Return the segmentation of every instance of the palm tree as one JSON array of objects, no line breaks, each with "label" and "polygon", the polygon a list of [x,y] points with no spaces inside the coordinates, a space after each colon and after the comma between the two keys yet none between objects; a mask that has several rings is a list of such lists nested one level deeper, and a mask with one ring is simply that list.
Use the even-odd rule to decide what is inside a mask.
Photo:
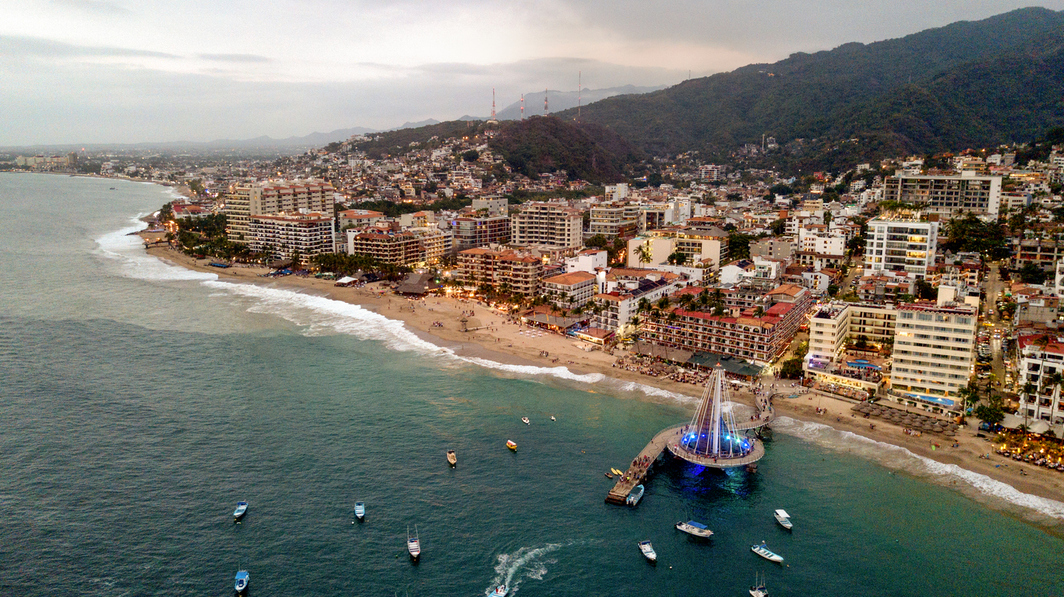
[{"label": "palm tree", "polygon": [[637,246],[634,252],[640,263],[644,265],[651,262],[653,258],[651,245],[649,239]]}]

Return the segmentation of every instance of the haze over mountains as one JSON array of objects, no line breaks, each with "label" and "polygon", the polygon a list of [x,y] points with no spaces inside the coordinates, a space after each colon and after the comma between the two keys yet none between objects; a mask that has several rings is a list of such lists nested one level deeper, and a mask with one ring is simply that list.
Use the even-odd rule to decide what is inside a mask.
[{"label": "haze over mountains", "polygon": [[[762,135],[775,136],[781,144],[797,139],[857,140],[867,150],[883,153],[921,153],[1028,140],[1048,129],[1064,125],[1064,12],[1029,7],[975,22],[961,22],[896,39],[868,44],[848,43],[833,50],[811,54],[800,53],[773,64],[758,64],[684,83],[646,95],[609,98],[582,108],[582,121],[607,126],[643,150],[653,153],[674,153],[691,149],[709,152],[729,152],[744,143],[760,143]],[[574,119],[574,109],[558,115]]]}]

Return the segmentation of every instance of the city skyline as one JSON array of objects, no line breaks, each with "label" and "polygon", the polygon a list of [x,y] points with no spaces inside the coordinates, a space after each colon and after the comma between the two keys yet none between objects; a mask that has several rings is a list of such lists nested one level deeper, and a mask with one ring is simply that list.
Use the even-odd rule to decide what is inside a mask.
[{"label": "city skyline", "polygon": [[[905,35],[962,20],[978,20],[1019,7],[1021,3],[951,2],[915,13],[881,1],[857,6],[842,3],[810,12],[802,2],[747,6],[728,4],[707,9],[685,1],[665,9],[633,3],[613,4],[607,13],[589,1],[508,4],[504,19],[497,5],[476,2],[457,7],[415,2],[350,4],[323,0],[295,5],[190,2],[177,9],[165,3],[94,0],[38,0],[7,7],[0,28],[0,71],[8,83],[0,93],[0,110],[6,117],[0,131],[0,146],[70,143],[131,143],[298,136],[349,127],[390,128],[408,121],[489,115],[492,88],[496,89],[500,108],[530,89],[576,90],[579,72],[585,87],[596,89],[626,85],[668,85],[757,62],[773,62],[795,52],[828,50],[851,41],[866,43]],[[1064,0],[1042,3],[1053,10],[1064,10]]]}]

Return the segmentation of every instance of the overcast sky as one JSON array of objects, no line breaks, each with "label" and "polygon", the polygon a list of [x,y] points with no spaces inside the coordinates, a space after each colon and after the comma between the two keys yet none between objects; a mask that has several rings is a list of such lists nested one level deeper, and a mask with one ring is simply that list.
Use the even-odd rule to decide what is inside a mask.
[{"label": "overcast sky", "polygon": [[[0,6],[0,146],[58,143],[120,143],[302,135],[358,126],[388,128],[410,121],[490,114],[493,86],[499,109],[519,99],[520,93],[543,89],[576,90],[579,71],[585,87],[596,89],[624,85],[667,85],[757,62],[774,62],[794,52],[826,50],[850,41],[870,42],[897,37],[960,20],[978,20],[1028,4],[1009,0],[943,0],[933,3],[904,0],[760,0],[676,0],[667,3],[638,0],[512,0],[508,1],[326,0],[3,0]],[[1043,0],[1041,6],[1062,11],[1064,0]]]}]

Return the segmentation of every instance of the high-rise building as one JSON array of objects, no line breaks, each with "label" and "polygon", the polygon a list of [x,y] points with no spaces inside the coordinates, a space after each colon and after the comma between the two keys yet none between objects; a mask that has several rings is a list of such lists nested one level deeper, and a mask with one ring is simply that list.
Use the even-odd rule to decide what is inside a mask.
[{"label": "high-rise building", "polygon": [[893,212],[875,218],[868,222],[868,237],[865,250],[865,261],[866,273],[885,270],[890,271],[909,272],[922,279],[927,276],[928,268],[934,265],[937,246],[939,223],[925,221],[921,212]]},{"label": "high-rise building", "polygon": [[998,176],[979,176],[972,172],[963,172],[958,175],[928,175],[898,174],[886,178],[883,199],[924,205],[927,212],[940,215],[946,218],[969,213],[996,219],[1000,209],[1002,177]]},{"label": "high-rise building", "polygon": [[967,386],[974,364],[977,306],[943,300],[944,291],[953,289],[940,287],[939,303],[904,303],[897,306],[890,394],[894,400],[913,406],[921,405],[935,412],[963,410],[964,406],[959,390]]},{"label": "high-rise building", "polygon": [[255,215],[249,217],[248,247],[253,251],[270,253],[271,258],[291,259],[297,257],[304,264],[314,255],[334,252],[334,238],[333,217],[318,213],[301,214]]},{"label": "high-rise building", "polygon": [[226,201],[227,231],[228,239],[234,242],[248,243],[252,242],[250,234],[250,216],[284,213],[291,214],[302,212],[316,212],[332,218],[334,210],[333,188],[328,182],[312,181],[289,182],[266,181],[234,186]]},{"label": "high-rise building", "polygon": [[511,216],[511,224],[512,244],[523,246],[538,245],[560,248],[577,248],[582,246],[582,211],[560,203],[533,202],[522,205],[522,211]]}]

